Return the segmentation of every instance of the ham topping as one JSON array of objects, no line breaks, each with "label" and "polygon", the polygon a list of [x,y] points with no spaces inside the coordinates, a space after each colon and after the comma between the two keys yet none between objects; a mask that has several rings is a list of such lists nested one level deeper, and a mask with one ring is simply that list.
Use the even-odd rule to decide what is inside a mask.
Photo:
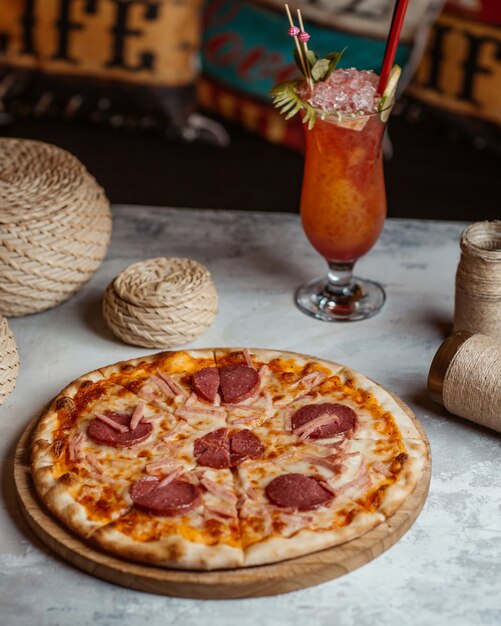
[{"label": "ham topping", "polygon": [[170,441],[170,440],[178,434],[179,430],[179,425],[177,425],[165,434],[161,436],[161,439],[166,442]]},{"label": "ham topping", "polygon": [[302,529],[313,521],[313,516],[304,514],[300,512],[291,513],[287,513],[283,511],[280,511],[279,518],[285,525],[285,528],[281,531],[283,535],[287,536],[291,536]]},{"label": "ham topping", "polygon": [[296,394],[293,398],[281,400],[274,404],[278,407],[285,407],[294,402],[308,395],[312,390],[326,379],[326,375],[320,372],[314,372],[309,374],[291,385],[292,388],[297,387],[301,387],[298,394]]},{"label": "ham topping", "polygon": [[290,407],[285,409],[284,414],[284,428],[285,432],[292,432],[292,423],[291,419],[294,412],[294,410]]},{"label": "ham topping", "polygon": [[349,439],[343,437],[336,441],[330,441],[326,442],[320,441],[312,441],[308,444],[316,446],[323,448],[334,449],[338,451],[342,451],[349,443]]},{"label": "ham topping", "polygon": [[336,455],[325,457],[320,457],[313,455],[305,455],[303,459],[315,465],[324,467],[329,470],[336,474],[343,474],[348,470],[347,466],[341,463]]},{"label": "ham topping", "polygon": [[301,385],[304,388],[313,388],[310,386],[314,383],[315,384],[320,384],[316,381],[322,382],[325,378],[325,375],[319,372],[314,371],[308,374],[299,379],[294,383],[289,386],[292,388],[296,388]]},{"label": "ham topping", "polygon": [[254,413],[249,416],[242,417],[235,419],[231,420],[231,424],[241,424],[251,422],[255,420],[263,417],[263,415],[258,413]]},{"label": "ham topping", "polygon": [[187,398],[190,394],[185,390],[170,376],[158,369],[157,372],[158,376],[162,378],[167,384],[175,395],[181,395]]},{"label": "ham topping", "polygon": [[121,433],[124,433],[129,431],[128,427],[122,424],[121,424],[104,414],[99,412],[95,412],[95,417],[101,421],[105,423],[113,429]]},{"label": "ham topping", "polygon": [[372,468],[379,473],[387,477],[392,478],[393,474],[390,469],[380,462],[378,461],[377,461],[373,463]]},{"label": "ham topping", "polygon": [[165,477],[161,479],[156,488],[158,489],[162,487],[164,487],[168,485],[181,475],[184,471],[183,467],[179,466],[174,470],[166,475]]},{"label": "ham topping", "polygon": [[338,422],[340,418],[336,415],[332,414],[322,414],[300,426],[293,431],[298,436],[300,440],[304,440],[308,438],[312,433],[321,427],[332,423],[333,422]]},{"label": "ham topping", "polygon": [[96,458],[93,454],[87,454],[85,458],[89,464],[98,474],[102,474],[103,472],[103,468],[101,464]]},{"label": "ham topping", "polygon": [[241,410],[246,411],[250,410],[252,411],[261,410],[261,408],[258,404],[252,403],[254,404],[245,404],[244,402],[241,404],[225,404],[224,407],[225,409],[234,410]]},{"label": "ham topping", "polygon": [[270,371],[269,367],[265,364],[264,364],[259,368],[258,373],[259,375],[262,380],[270,373]]},{"label": "ham topping", "polygon": [[275,411],[273,404],[273,398],[271,394],[268,390],[264,390],[263,395],[264,398],[266,403],[265,412],[266,417],[269,418],[273,416]]},{"label": "ham topping", "polygon": [[153,386],[153,383],[148,383],[144,385],[143,385],[139,391],[138,390],[138,395],[143,398],[148,400],[152,400],[156,398]]},{"label": "ham topping", "polygon": [[357,486],[362,488],[370,484],[371,482],[369,475],[365,472],[360,476],[345,484],[340,487],[335,488],[335,495],[338,496],[353,488]]},{"label": "ham topping", "polygon": [[252,359],[248,350],[249,349],[244,349],[243,351],[243,355],[247,366],[251,367],[255,367],[254,366],[252,362]]},{"label": "ham topping", "polygon": [[298,451],[295,449],[291,449],[273,458],[266,459],[269,460],[273,463],[279,463],[283,461],[291,459],[296,456]]},{"label": "ham topping", "polygon": [[171,414],[164,411],[160,412],[162,413],[156,413],[149,416],[143,416],[140,421],[140,422],[151,423],[160,419],[164,419],[167,415],[171,415]]},{"label": "ham topping", "polygon": [[191,407],[197,404],[197,396],[195,393],[191,393],[189,397],[186,400],[184,404],[184,407]]},{"label": "ham topping", "polygon": [[144,400],[140,400],[137,405],[132,415],[130,425],[130,430],[135,430],[138,425],[144,417],[144,409],[146,405]]},{"label": "ham topping", "polygon": [[192,406],[186,407],[186,404],[175,413],[179,416],[190,417],[196,417],[213,416],[226,417],[226,409],[223,407],[215,407]]},{"label": "ham topping", "polygon": [[235,509],[210,506],[204,504],[204,514],[208,514],[207,517],[214,516],[220,518],[226,519],[238,517],[237,516]]},{"label": "ham topping", "polygon": [[174,398],[176,394],[175,394],[171,388],[163,379],[156,375],[152,374],[149,379],[158,387],[167,398]]},{"label": "ham topping", "polygon": [[80,448],[82,443],[85,438],[84,432],[80,432],[80,433],[71,437],[69,441],[69,457],[70,461],[77,461],[81,460],[81,455]]},{"label": "ham topping", "polygon": [[289,460],[293,458],[297,455],[298,451],[295,449],[291,449],[275,457],[270,457],[263,459],[245,459],[245,465],[246,469],[251,469],[258,466],[262,464],[263,461],[267,461],[276,464],[280,463],[284,461]]},{"label": "ham topping", "polygon": [[167,468],[171,468],[176,465],[176,460],[169,456],[165,456],[160,459],[151,463],[147,464],[145,468],[146,472],[151,475],[156,474],[160,470]]},{"label": "ham topping", "polygon": [[231,492],[214,481],[202,475],[200,481],[207,491],[218,497],[231,503],[232,504],[236,504],[237,500],[236,496]]},{"label": "ham topping", "polygon": [[360,452],[361,463],[353,480],[347,482],[340,486],[336,486],[331,484],[331,479],[325,482],[332,485],[331,486],[334,490],[335,495],[338,496],[355,487],[365,487],[371,483],[364,460],[363,456]]}]

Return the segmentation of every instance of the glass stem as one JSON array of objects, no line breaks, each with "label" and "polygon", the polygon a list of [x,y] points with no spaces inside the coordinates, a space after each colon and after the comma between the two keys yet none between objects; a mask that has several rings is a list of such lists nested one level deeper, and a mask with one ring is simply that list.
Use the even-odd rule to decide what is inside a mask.
[{"label": "glass stem", "polygon": [[340,303],[350,303],[356,301],[361,297],[360,288],[356,283],[353,276],[353,268],[356,261],[343,263],[328,262],[329,269],[328,276],[328,283],[326,290],[331,298]]}]

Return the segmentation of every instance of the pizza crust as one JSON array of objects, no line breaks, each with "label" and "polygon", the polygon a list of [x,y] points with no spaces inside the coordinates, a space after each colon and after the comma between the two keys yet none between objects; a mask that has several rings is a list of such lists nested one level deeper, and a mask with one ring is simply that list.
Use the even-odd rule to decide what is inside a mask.
[{"label": "pizza crust", "polygon": [[245,566],[261,565],[289,559],[340,545],[360,536],[386,520],[382,513],[373,512],[357,516],[350,525],[332,530],[322,530],[314,531],[306,529],[301,530],[293,536],[286,538],[274,536],[261,541],[246,548],[245,553]]},{"label": "pizza crust", "polygon": [[213,546],[192,542],[179,535],[164,536],[160,540],[144,542],[137,542],[129,536],[115,529],[111,524],[92,533],[91,541],[102,548],[123,558],[159,566],[180,569],[207,570],[222,569],[242,567],[244,563],[244,556],[241,548],[220,544]]},{"label": "pizza crust", "polygon": [[390,489],[384,491],[379,507],[379,510],[387,517],[392,516],[401,506],[405,501],[414,491],[427,465],[430,461],[428,446],[423,440],[417,438],[404,440],[404,444],[406,448],[407,458],[402,464],[403,466],[399,474],[398,480],[392,484]]}]

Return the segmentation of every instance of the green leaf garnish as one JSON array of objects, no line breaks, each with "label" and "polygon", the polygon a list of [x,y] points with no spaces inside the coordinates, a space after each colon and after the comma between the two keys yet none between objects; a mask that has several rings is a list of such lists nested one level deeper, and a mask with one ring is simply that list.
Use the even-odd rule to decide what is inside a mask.
[{"label": "green leaf garnish", "polygon": [[306,54],[306,57],[308,60],[311,68],[317,61],[318,59],[318,56],[311,50],[307,50],[305,54]]},{"label": "green leaf garnish", "polygon": [[[310,50],[303,54],[307,60],[309,64],[310,68],[317,62],[318,58],[314,52]],[[302,64],[301,58],[297,49],[294,49],[293,53],[294,59],[296,65],[304,76],[304,68]]]},{"label": "green leaf garnish", "polygon": [[273,98],[273,103],[275,107],[279,109],[281,114],[286,114],[285,119],[290,119],[302,109],[304,110],[303,123],[307,124],[310,131],[315,122],[316,116],[316,110],[307,102],[302,100],[295,89],[305,82],[301,78],[293,80],[284,82],[274,87],[270,92]]},{"label": "green leaf garnish", "polygon": [[328,59],[324,58],[319,60],[315,63],[311,69],[311,75],[314,82],[322,81],[330,68],[330,63]]},{"label": "green leaf garnish", "polygon": [[346,51],[346,47],[339,52],[331,53],[325,56],[329,61],[329,67],[323,79],[323,80],[327,80],[332,73],[336,68],[345,51]]},{"label": "green leaf garnish", "polygon": [[[307,124],[309,129],[313,128],[317,112],[309,103],[301,99],[296,89],[306,81],[317,83],[326,80],[332,73],[338,64],[346,49],[328,54],[324,58],[320,58],[311,50],[306,48],[304,44],[300,42],[302,56],[296,48],[293,53],[295,63],[304,77],[284,82],[274,87],[271,91],[274,106],[279,109],[281,113],[285,115],[285,119],[290,119],[301,110],[303,110],[302,122]],[[302,59],[308,67],[304,67]]]}]

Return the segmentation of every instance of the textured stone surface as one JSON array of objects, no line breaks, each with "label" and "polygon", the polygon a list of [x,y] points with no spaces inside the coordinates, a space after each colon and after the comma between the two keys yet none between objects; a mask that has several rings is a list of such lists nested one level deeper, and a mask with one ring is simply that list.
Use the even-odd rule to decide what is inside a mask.
[{"label": "textured stone surface", "polygon": [[[0,410],[2,433],[0,444],[4,474],[0,518],[0,622],[6,626],[51,625],[127,626],[145,622],[150,626],[200,626],[208,621],[224,626],[253,626],[258,623],[288,626],[311,624],[323,626],[374,625],[453,626],[501,624],[500,566],[501,560],[501,473],[500,436],[446,413],[427,399],[426,378],[431,359],[452,324],[454,274],[459,255],[458,237],[464,225],[457,223],[388,220],[382,239],[357,268],[361,275],[384,282],[388,298],[382,313],[370,320],[351,324],[331,325],[308,318],[294,307],[291,296],[296,286],[324,271],[324,264],[302,235],[298,218],[293,215],[116,207],[112,245],[104,265],[80,293],[55,310],[9,321],[19,343],[21,359],[20,379],[15,390]],[[225,345],[266,347],[304,352],[345,363],[393,390],[413,408],[427,431],[432,446],[433,473],[429,499],[415,525],[394,547],[372,562],[337,580],[283,596],[237,601],[198,601],[154,596],[121,588],[84,574],[51,555],[26,528],[17,511],[10,476],[10,459],[23,428],[67,382],[92,368],[151,352],[119,343],[105,326],[100,312],[104,288],[115,275],[135,260],[163,255],[193,257],[210,268],[220,296],[220,311],[212,327],[189,347]]]}]

